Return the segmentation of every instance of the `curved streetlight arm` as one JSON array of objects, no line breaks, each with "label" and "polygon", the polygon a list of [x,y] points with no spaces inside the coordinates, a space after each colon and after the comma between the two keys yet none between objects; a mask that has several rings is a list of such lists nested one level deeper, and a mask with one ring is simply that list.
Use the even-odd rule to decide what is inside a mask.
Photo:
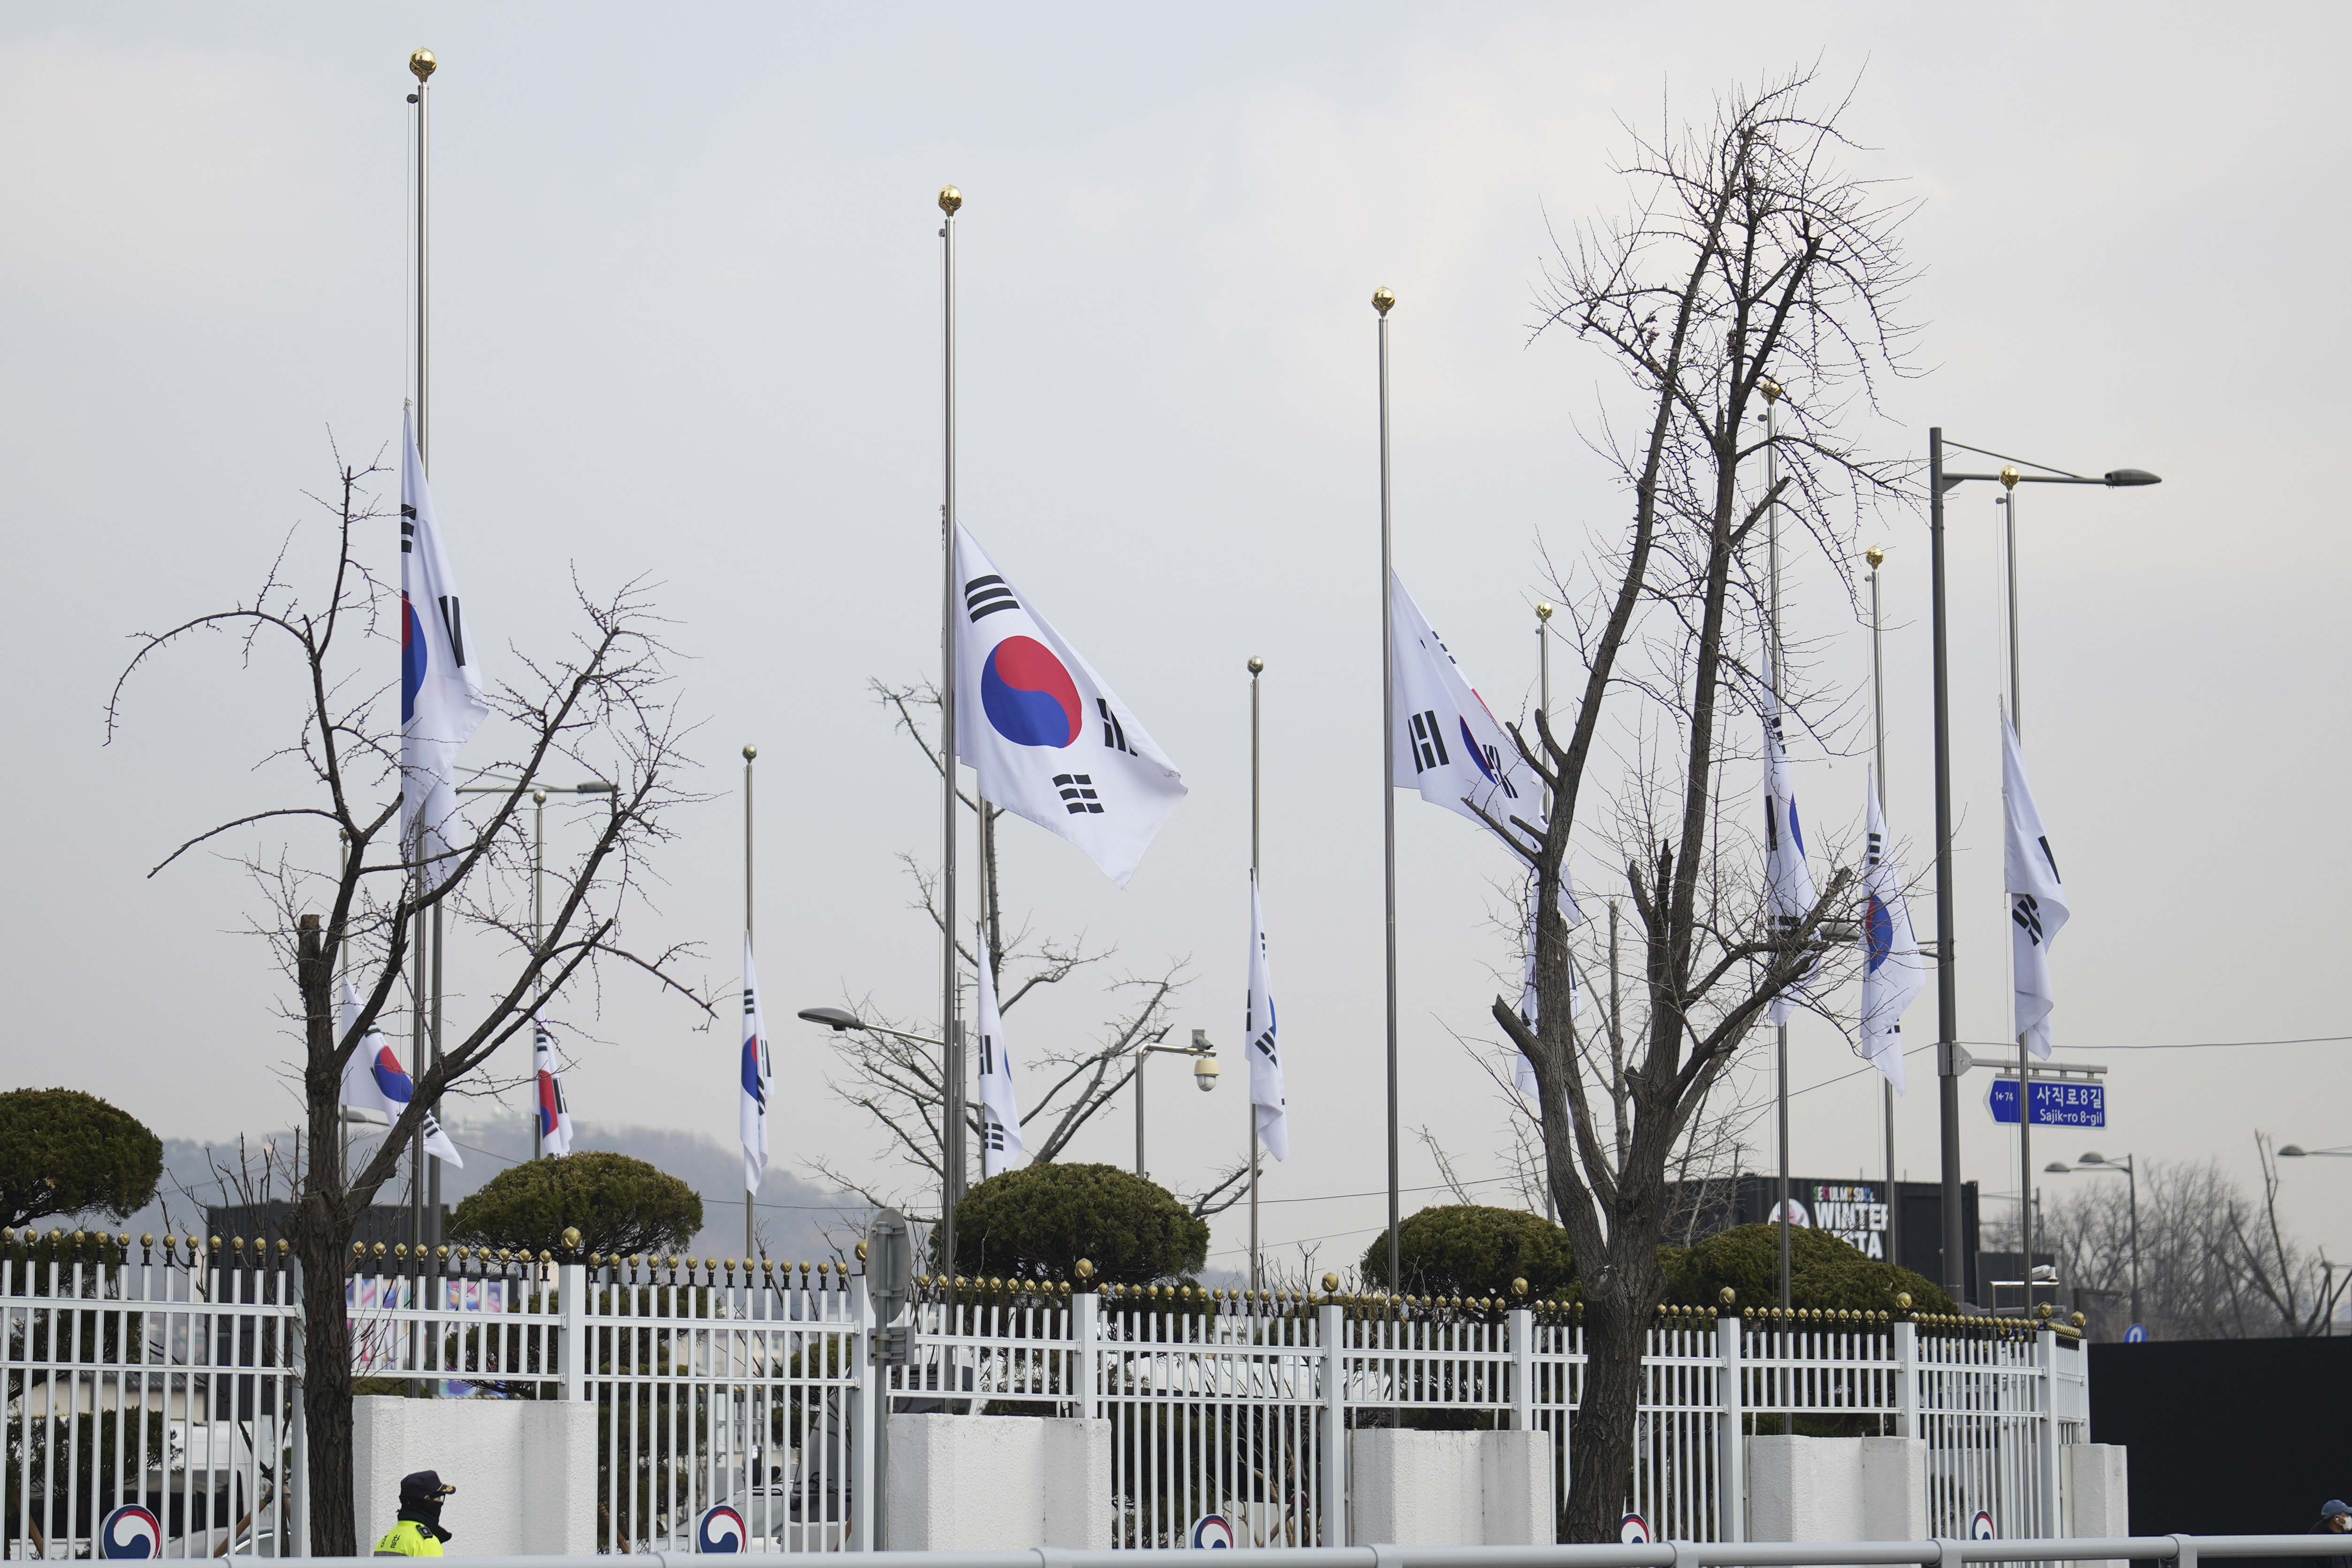
[{"label": "curved streetlight arm", "polygon": [[939,1040],[870,1023],[844,1009],[827,1007],[814,1007],[798,1010],[797,1017],[803,1020],[822,1025],[837,1033],[854,1030],[884,1034],[909,1041],[936,1047],[943,1043]]}]

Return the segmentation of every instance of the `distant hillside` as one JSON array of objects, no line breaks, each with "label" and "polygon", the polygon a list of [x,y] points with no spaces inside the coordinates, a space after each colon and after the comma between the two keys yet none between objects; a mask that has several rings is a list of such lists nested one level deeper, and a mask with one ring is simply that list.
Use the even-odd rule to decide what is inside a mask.
[{"label": "distant hillside", "polygon": [[[707,1136],[665,1129],[604,1126],[586,1122],[576,1124],[576,1148],[620,1151],[647,1162],[691,1185],[705,1198],[706,1228],[693,1246],[698,1255],[740,1256],[743,1253],[742,1157],[739,1147]],[[282,1175],[270,1193],[258,1191],[263,1162],[262,1139],[249,1139],[245,1157],[256,1187],[248,1196],[235,1192],[240,1153],[234,1138],[222,1145],[173,1137],[164,1141],[165,1176],[157,1202],[112,1228],[138,1234],[185,1234],[203,1226],[206,1205],[287,1195]],[[845,1256],[864,1228],[867,1209],[859,1200],[805,1181],[771,1166],[759,1196],[758,1232],[771,1258],[812,1260]],[[443,1169],[443,1200],[452,1207],[503,1169],[530,1157],[530,1124],[525,1117],[472,1118],[454,1123],[449,1129],[467,1162],[464,1169]],[[382,1195],[386,1203],[407,1201],[405,1171]],[[72,1220],[55,1216],[36,1222],[40,1228],[75,1228]],[[290,1155],[291,1134],[268,1134]],[[362,1134],[354,1152],[371,1152],[375,1139]]]}]

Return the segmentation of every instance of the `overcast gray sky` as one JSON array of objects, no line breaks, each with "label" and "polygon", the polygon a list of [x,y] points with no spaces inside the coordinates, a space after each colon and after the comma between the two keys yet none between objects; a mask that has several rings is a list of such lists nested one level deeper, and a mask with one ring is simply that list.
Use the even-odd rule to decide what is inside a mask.
[{"label": "overcast gray sky", "polygon": [[[193,830],[272,801],[248,767],[299,711],[286,667],[195,650],[145,675],[110,747],[100,712],[127,640],[247,590],[331,474],[327,434],[360,455],[395,442],[405,386],[407,51],[435,48],[435,495],[492,674],[565,629],[570,572],[599,590],[649,573],[675,627],[709,803],[686,814],[646,937],[703,942],[709,983],[731,987],[741,911],[737,747],[761,746],[761,959],[783,1088],[778,1162],[871,1162],[877,1139],[822,1092],[830,1051],[793,1009],[866,993],[909,1019],[934,1009],[935,948],[895,856],[935,854],[935,788],[864,686],[936,673],[939,185],[962,187],[963,516],[1004,569],[1148,723],[1192,789],[1123,894],[1059,840],[1008,825],[1007,898],[1045,931],[1085,932],[1140,971],[1191,956],[1180,1025],[1239,1043],[1247,846],[1246,656],[1267,659],[1266,889],[1295,1132],[1269,1198],[1381,1187],[1377,525],[1370,289],[1394,287],[1397,559],[1420,602],[1498,710],[1528,700],[1540,549],[1571,559],[1626,510],[1575,431],[1622,392],[1592,351],[1528,332],[1551,224],[1614,210],[1622,120],[1704,113],[1713,94],[1811,61],[1853,90],[1859,169],[1909,183],[1921,378],[1893,387],[1874,449],[1924,454],[1927,431],[2066,466],[2155,468],[2158,490],[2041,490],[2022,516],[2029,750],[2075,908],[2058,954],[2058,1050],[2350,1034],[2336,979],[2344,936],[2343,504],[2327,483],[2345,423],[2340,8],[1779,5],[1129,8],[70,7],[21,4],[0,15],[0,434],[16,605],[5,624],[17,763],[5,773],[8,1081],[87,1087],[181,1137],[284,1124],[276,975],[242,925],[253,895],[224,862],[144,872]],[[1506,857],[1457,817],[1401,800],[1408,1124],[1429,1124],[1474,1177],[1499,1171],[1505,1113],[1451,1031],[1479,1031],[1509,944],[1489,923]],[[2313,1145],[2349,1143],[2344,1044],[2111,1052],[2112,1124],[2083,1144],[2251,1168],[2253,1130]],[[1997,531],[1989,486],[1952,504],[1965,1038],[2007,1030],[1999,861]],[[581,1119],[732,1136],[734,1042],[624,983],[568,1079]],[[1924,526],[1887,523],[1893,821],[1925,843],[1929,797]],[[1236,1082],[1204,1099],[1163,1063],[1152,1166],[1182,1184],[1234,1156],[1245,1124]],[[1795,1102],[1801,1172],[1876,1174],[1874,1081],[1857,1076]],[[1360,1252],[1382,1208],[1374,1197],[1270,1207],[1266,1238]],[[1864,645],[1824,562],[1796,562],[1793,618],[1857,679]],[[2290,1210],[2307,1239],[2347,1250],[2347,1164],[2289,1169]],[[1106,1003],[1074,987],[1007,1019],[1016,1055],[1083,1038]],[[1859,818],[1862,763],[1800,753],[1801,797],[1816,822]],[[2014,1155],[1969,1085],[1969,1173],[2013,1192]],[[1898,1117],[1903,1164],[1933,1174],[1934,1086],[1924,1070]],[[1853,1067],[1826,1028],[1799,1026],[1801,1084]],[[1078,1155],[1129,1159],[1124,1112],[1080,1138]]]}]

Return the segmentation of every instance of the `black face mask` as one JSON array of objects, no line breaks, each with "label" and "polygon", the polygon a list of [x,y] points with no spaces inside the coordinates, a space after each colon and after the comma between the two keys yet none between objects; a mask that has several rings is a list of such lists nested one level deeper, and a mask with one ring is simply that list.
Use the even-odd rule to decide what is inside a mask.
[{"label": "black face mask", "polygon": [[444,1500],[439,1498],[404,1500],[397,1518],[417,1523],[444,1543],[451,1538],[450,1533],[439,1527]]}]

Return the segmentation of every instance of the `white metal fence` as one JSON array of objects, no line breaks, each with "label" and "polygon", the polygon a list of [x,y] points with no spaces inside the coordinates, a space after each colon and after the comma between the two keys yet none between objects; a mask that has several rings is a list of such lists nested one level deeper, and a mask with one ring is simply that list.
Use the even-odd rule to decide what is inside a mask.
[{"label": "white metal fence", "polygon": [[[757,1552],[863,1551],[874,1541],[873,1414],[886,1395],[898,1412],[1091,1415],[1110,1422],[1113,1514],[1121,1548],[1172,1547],[1193,1518],[1223,1511],[1244,1546],[1320,1547],[1347,1542],[1346,1432],[1372,1426],[1541,1428],[1550,1433],[1562,1499],[1587,1357],[1574,1312],[1489,1301],[1400,1303],[1373,1298],[920,1282],[908,1312],[908,1364],[876,1367],[866,1281],[833,1267],[646,1259],[562,1264],[461,1250],[420,1276],[412,1258],[369,1259],[345,1286],[359,1391],[581,1400],[596,1405],[600,1550],[692,1551],[696,1518],[714,1502],[734,1505]],[[0,1247],[0,1317],[6,1324],[7,1470],[0,1536],[10,1557],[93,1556],[93,1531],[118,1503],[143,1503],[169,1555],[305,1553],[298,1275],[281,1251],[215,1241],[200,1257],[167,1248],[46,1242]],[[1927,1442],[1931,1520],[1937,1535],[1963,1536],[1981,1511],[2006,1534],[2055,1534],[2058,1447],[2087,1434],[2086,1359],[2071,1333],[2003,1320],[1890,1321],[1885,1314],[1720,1315],[1670,1308],[1649,1333],[1629,1509],[1661,1539],[1737,1542],[1746,1535],[1745,1437],[1760,1433],[1915,1436]]]}]

